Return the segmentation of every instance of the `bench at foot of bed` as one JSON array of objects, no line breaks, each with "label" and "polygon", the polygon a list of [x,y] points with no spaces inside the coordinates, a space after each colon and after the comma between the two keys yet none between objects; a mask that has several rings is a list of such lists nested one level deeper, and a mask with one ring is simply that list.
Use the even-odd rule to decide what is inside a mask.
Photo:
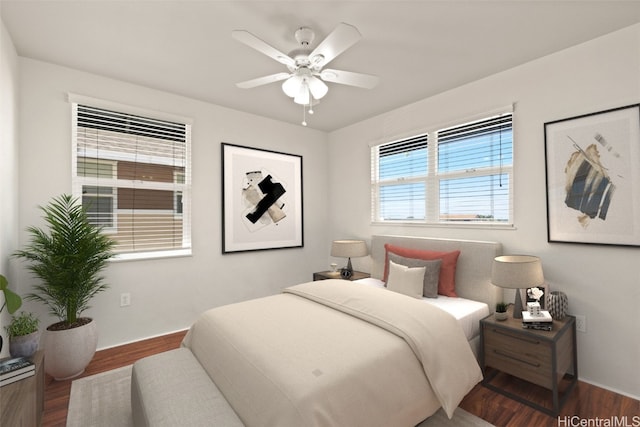
[{"label": "bench at foot of bed", "polygon": [[242,422],[190,350],[185,347],[141,359],[133,364],[131,384],[131,401],[134,425],[139,426],[206,426],[245,427]]}]

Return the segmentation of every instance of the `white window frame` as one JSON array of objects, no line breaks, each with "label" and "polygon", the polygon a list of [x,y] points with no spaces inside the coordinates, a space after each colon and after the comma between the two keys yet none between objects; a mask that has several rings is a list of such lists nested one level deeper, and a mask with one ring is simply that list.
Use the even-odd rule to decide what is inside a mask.
[{"label": "white window frame", "polygon": [[[104,185],[104,184],[108,178],[102,176],[99,181],[92,182],[90,178],[85,177],[77,179],[81,182],[79,193],[81,198],[85,196],[84,187],[108,187],[112,189],[112,193],[108,195],[98,193],[94,194],[89,194],[97,197],[110,198],[112,199],[111,214],[111,226],[104,226],[103,230],[107,233],[114,233],[117,229],[117,188],[110,185]],[[109,165],[111,168],[111,173],[110,178],[117,176],[117,167],[116,162],[108,160],[101,159],[96,162],[102,165]],[[74,161],[72,162],[73,168],[77,170],[77,163]],[[75,173],[73,176],[77,176]]]},{"label": "white window frame", "polygon": [[[514,228],[515,221],[513,204],[514,196],[513,152],[515,145],[514,118],[512,105],[465,120],[461,120],[457,123],[431,128],[436,130],[426,130],[410,137],[404,137],[372,145],[371,150],[371,224],[376,225],[388,225],[393,224],[427,226],[466,227]],[[504,115],[511,115],[512,145],[512,162],[508,165],[504,165],[449,172],[438,172],[438,133],[445,129],[453,128],[475,122],[479,122]],[[508,182],[508,212],[509,219],[505,221],[487,220],[441,220],[440,215],[441,198],[440,193],[440,183],[444,180],[487,176],[499,174],[505,175]],[[404,141],[426,135],[428,139],[427,150],[427,175],[385,180],[379,180],[379,147],[386,145]],[[380,188],[395,184],[407,184],[413,182],[425,184],[425,194],[424,219],[382,219],[381,214]]]},{"label": "white window frame", "polygon": [[[186,150],[184,162],[184,183],[178,185],[174,178],[174,183],[152,182],[145,182],[142,187],[139,181],[135,182],[138,187],[158,190],[181,191],[183,196],[183,212],[178,217],[182,219],[182,247],[172,249],[117,253],[111,260],[116,261],[161,258],[191,255],[191,160],[191,130],[192,120],[182,116],[139,108],[110,101],[69,93],[67,99],[72,109],[72,162],[72,194],[76,197],[82,197],[82,185],[99,185],[77,176],[77,162],[78,144],[76,139],[77,131],[77,110],[76,105],[80,104],[102,109],[154,119],[184,124],[186,128]],[[99,186],[106,187],[114,187],[114,228],[105,228],[105,232],[115,232],[118,212],[117,193],[117,188],[127,181],[119,180],[115,174],[112,180],[101,178]],[[132,160],[125,158],[120,154],[115,154],[114,158],[120,157],[120,160]],[[133,186],[134,182],[132,179],[129,184]]]}]

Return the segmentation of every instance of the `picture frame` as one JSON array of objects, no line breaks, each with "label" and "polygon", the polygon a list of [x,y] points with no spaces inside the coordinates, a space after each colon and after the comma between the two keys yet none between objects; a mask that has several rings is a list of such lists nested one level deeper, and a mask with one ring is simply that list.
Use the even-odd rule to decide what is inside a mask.
[{"label": "picture frame", "polygon": [[527,307],[526,303],[533,302],[539,302],[541,310],[545,310],[545,305],[546,299],[548,292],[548,288],[546,284],[545,284],[534,287],[527,288],[525,294],[525,303],[522,307]]},{"label": "picture frame", "polygon": [[547,241],[554,242],[625,246],[640,246],[640,103],[544,123],[545,140],[547,211]]},{"label": "picture frame", "polygon": [[240,252],[303,247],[303,189],[302,156],[226,143],[222,143],[222,254]]}]

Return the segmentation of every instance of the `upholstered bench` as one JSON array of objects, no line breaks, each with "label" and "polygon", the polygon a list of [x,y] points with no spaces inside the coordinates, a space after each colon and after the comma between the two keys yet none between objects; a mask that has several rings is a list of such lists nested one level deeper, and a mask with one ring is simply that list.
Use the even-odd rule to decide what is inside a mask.
[{"label": "upholstered bench", "polygon": [[138,360],[133,366],[131,384],[131,401],[134,425],[139,426],[202,426],[243,427],[243,424],[214,383],[188,348],[180,348]]}]

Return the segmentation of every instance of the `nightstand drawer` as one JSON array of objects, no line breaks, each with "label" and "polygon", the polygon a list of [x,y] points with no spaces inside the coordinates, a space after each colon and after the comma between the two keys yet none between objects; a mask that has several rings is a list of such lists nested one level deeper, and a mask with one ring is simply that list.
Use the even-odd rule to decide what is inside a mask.
[{"label": "nightstand drawer", "polygon": [[515,333],[489,325],[484,325],[484,357],[485,365],[493,367],[520,378],[550,389],[553,389],[552,360],[552,348],[550,342],[533,337]]}]

